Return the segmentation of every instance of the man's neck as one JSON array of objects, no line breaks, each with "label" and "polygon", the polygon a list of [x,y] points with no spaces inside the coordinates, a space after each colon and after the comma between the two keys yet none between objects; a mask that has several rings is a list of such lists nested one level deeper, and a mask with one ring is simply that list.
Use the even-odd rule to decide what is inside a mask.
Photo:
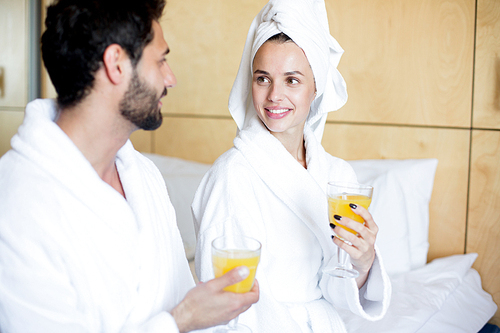
[{"label": "man's neck", "polygon": [[120,194],[124,195],[124,193],[116,167],[115,162],[117,152],[126,142],[133,130],[132,125],[120,116],[117,106],[108,104],[104,99],[97,100],[90,96],[73,108],[61,110],[56,123],[68,136],[91,164],[101,179],[117,190]]}]

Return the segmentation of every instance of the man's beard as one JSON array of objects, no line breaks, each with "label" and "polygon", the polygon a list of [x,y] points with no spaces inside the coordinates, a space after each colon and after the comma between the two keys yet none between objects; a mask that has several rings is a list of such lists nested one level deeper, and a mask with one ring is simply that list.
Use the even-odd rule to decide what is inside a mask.
[{"label": "man's beard", "polygon": [[162,119],[161,110],[158,106],[159,99],[167,94],[167,90],[165,87],[164,91],[160,97],[158,97],[155,90],[147,85],[147,83],[140,80],[136,69],[134,69],[133,77],[131,79],[128,89],[125,94],[119,105],[120,111],[123,116],[139,128],[145,130],[156,130],[162,123]]}]

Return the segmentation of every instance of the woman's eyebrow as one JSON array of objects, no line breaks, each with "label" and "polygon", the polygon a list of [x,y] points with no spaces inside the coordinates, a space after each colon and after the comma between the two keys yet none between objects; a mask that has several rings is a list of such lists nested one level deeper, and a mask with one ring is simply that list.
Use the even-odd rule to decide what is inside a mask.
[{"label": "woman's eyebrow", "polygon": [[[288,76],[299,75],[304,76],[304,74],[299,71],[289,71],[284,73],[284,76]],[[254,75],[255,74],[269,75],[269,73],[265,71],[257,69],[257,70],[254,71]]]},{"label": "woman's eyebrow", "polygon": [[302,75],[303,76],[305,75],[303,74],[299,71],[289,71],[291,72],[285,72],[284,75],[285,76]]},{"label": "woman's eyebrow", "polygon": [[254,71],[254,74],[256,74],[269,75],[269,73],[265,71],[257,69],[257,70]]}]

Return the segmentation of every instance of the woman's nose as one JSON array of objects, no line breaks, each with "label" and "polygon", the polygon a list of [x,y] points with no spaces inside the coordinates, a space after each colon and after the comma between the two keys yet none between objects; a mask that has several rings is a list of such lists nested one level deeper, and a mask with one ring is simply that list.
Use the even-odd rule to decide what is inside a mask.
[{"label": "woman's nose", "polygon": [[283,89],[280,85],[276,84],[272,84],[271,87],[270,92],[269,90],[268,100],[274,102],[282,101],[283,99]]}]

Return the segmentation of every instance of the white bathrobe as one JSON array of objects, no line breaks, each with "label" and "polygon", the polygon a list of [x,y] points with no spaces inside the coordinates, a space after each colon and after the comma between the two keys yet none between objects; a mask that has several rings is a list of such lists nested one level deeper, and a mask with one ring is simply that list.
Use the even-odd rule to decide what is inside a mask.
[{"label": "white bathrobe", "polygon": [[248,127],[240,131],[234,142],[234,147],[220,157],[205,176],[195,196],[192,207],[198,239],[196,254],[196,271],[200,280],[205,281],[213,277],[211,261],[211,241],[218,236],[226,234],[233,235],[242,234],[256,238],[262,243],[261,260],[257,270],[257,277],[260,287],[260,300],[240,316],[240,321],[259,333],[272,332],[313,332],[318,333],[345,332],[345,327],[334,307],[348,308],[356,314],[370,320],[377,320],[385,314],[389,303],[391,288],[380,257],[377,255],[365,286],[359,290],[354,279],[338,279],[322,273],[323,268],[335,266],[337,247],[332,241],[327,212],[326,185],[328,181],[339,180],[356,181],[356,176],[348,163],[326,153],[307,124],[304,133],[306,152],[307,169],[303,168],[275,137],[271,135],[258,118],[253,117]]},{"label": "white bathrobe", "polygon": [[27,105],[25,120],[18,133],[12,140],[12,148],[0,161],[0,329],[2,333],[19,332],[178,332],[175,322],[168,311],[178,304],[194,284],[184,252],[174,213],[161,175],[152,162],[137,152],[129,141],[118,151],[116,163],[127,200],[101,179],[91,165],[67,136],[53,121],[57,117],[53,100],[37,100]]}]

